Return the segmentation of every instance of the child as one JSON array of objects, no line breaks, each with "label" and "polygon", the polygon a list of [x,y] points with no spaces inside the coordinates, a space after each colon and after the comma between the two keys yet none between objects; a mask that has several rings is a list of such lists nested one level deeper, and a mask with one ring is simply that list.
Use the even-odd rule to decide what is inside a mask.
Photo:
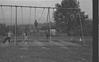
[{"label": "child", "polygon": [[27,33],[23,33],[24,39],[24,41],[26,44],[27,42],[25,42],[25,41],[29,40],[28,39]]},{"label": "child", "polygon": [[4,40],[3,42],[4,44],[7,40],[10,44],[11,40],[11,37],[12,33],[10,32],[8,32],[7,36]]},{"label": "child", "polygon": [[46,34],[46,38],[49,39],[50,35],[50,33],[47,29],[45,33]]}]

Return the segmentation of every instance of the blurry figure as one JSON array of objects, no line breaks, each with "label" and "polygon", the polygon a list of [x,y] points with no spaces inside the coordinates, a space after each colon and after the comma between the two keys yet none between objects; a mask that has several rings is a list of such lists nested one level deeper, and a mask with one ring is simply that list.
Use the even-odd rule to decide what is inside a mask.
[{"label": "blurry figure", "polygon": [[26,44],[28,43],[26,42],[28,39],[27,33],[24,32],[23,35],[23,43]]},{"label": "blurry figure", "polygon": [[35,31],[38,32],[39,31],[38,28],[38,23],[36,19],[34,23],[35,27]]},{"label": "blurry figure", "polygon": [[81,43],[82,40],[81,36],[79,40],[80,40]]},{"label": "blurry figure", "polygon": [[23,37],[24,41],[28,40],[28,38],[27,33],[23,33]]},{"label": "blurry figure", "polygon": [[73,39],[73,37],[69,39],[72,41]]},{"label": "blurry figure", "polygon": [[9,44],[11,42],[11,38],[12,34],[11,32],[8,32],[7,37],[6,36],[3,42],[4,43],[6,43],[8,40]]},{"label": "blurry figure", "polygon": [[51,35],[54,36],[56,35],[56,30],[54,29],[49,30],[51,31]]},{"label": "blurry figure", "polygon": [[45,31],[46,39],[48,39],[49,41],[50,35],[50,31],[48,30]]}]

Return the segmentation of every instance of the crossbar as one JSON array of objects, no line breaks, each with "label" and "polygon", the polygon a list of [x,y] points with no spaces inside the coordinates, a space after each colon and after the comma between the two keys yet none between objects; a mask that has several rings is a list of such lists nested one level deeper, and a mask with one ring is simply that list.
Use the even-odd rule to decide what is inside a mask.
[{"label": "crossbar", "polygon": [[[0,5],[0,6],[11,7],[19,7],[32,8],[44,8],[49,9],[47,8],[52,9],[57,9],[57,7],[43,7],[31,6],[27,6],[15,5]],[[78,8],[60,8],[63,9],[80,9]]]}]

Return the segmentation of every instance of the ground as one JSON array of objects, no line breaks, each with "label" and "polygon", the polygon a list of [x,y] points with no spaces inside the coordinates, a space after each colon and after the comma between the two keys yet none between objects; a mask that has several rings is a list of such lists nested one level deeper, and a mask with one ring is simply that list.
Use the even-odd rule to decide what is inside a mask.
[{"label": "ground", "polygon": [[28,43],[26,44],[22,42],[18,42],[16,45],[10,44],[0,44],[0,62],[92,62],[92,41],[89,39],[92,39],[88,37],[84,43],[83,45],[83,42],[79,42],[76,40],[75,42],[74,40],[72,41],[67,40],[67,38],[70,38],[68,37],[64,38],[54,38],[50,41],[52,42],[48,42],[43,39],[45,38],[40,39],[36,39],[36,37],[34,41],[31,37],[31,40],[26,42]]}]

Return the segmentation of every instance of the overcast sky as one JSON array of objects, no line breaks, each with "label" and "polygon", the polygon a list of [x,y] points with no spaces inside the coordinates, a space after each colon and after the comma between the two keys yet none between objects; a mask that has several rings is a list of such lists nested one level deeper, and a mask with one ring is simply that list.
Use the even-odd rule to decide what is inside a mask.
[{"label": "overcast sky", "polygon": [[[0,4],[13,4],[13,5],[31,5],[31,6],[44,6],[45,7],[45,6],[48,6],[48,7],[54,7],[56,3],[60,3],[61,2],[61,0],[0,0]],[[93,11],[92,11],[92,7],[93,5],[92,5],[92,0],[79,0],[80,1],[80,7],[81,7],[82,11],[85,11],[85,13],[89,15],[89,18],[92,18],[92,16],[93,14],[92,13]],[[10,13],[9,13],[10,9],[9,9],[9,11],[5,11],[8,10],[8,9],[6,9],[4,8],[5,12],[4,12],[6,16],[5,16],[5,18],[10,16],[9,15]],[[37,12],[39,13],[42,13],[42,11],[41,12],[38,10]],[[29,17],[29,15],[26,16],[24,16],[26,18],[26,17]],[[22,15],[20,14],[20,9],[19,10],[19,14]],[[14,9],[11,11],[14,12]],[[45,10],[45,14],[46,14],[46,10]],[[19,18],[22,16],[19,16]],[[29,11],[29,9],[27,11]],[[2,11],[1,9],[0,11]],[[14,15],[13,13],[12,15]],[[39,16],[40,17],[40,15]],[[14,16],[13,17],[14,18]],[[0,13],[1,13],[1,12]],[[25,13],[25,12],[24,12]],[[28,12],[29,13],[29,12]],[[26,15],[26,14],[25,14]],[[7,16],[8,15],[8,16]],[[2,17],[1,17],[2,18]],[[27,18],[28,19],[28,18]]]}]

